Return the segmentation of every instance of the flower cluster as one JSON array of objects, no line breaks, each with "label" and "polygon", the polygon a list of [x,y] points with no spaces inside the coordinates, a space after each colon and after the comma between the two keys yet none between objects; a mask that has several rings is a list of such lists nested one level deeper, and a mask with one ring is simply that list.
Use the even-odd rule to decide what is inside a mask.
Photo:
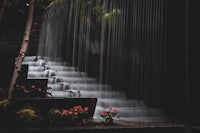
[{"label": "flower cluster", "polygon": [[23,109],[22,109],[17,112],[16,113],[19,119],[25,121],[29,121],[34,120],[38,117],[35,110],[27,108]]},{"label": "flower cluster", "polygon": [[116,108],[112,107],[109,107],[107,108],[103,111],[102,112],[100,116],[105,119],[106,122],[112,122],[114,117],[118,117],[119,115],[119,113]]},{"label": "flower cluster", "polygon": [[42,87],[40,86],[33,85],[29,87],[27,87],[27,86],[23,84],[17,84],[19,83],[15,84],[14,91],[14,93],[13,91],[15,97],[44,97],[48,94],[50,95],[52,94],[47,91],[48,90],[52,88],[45,86]]},{"label": "flower cluster", "polygon": [[75,120],[79,118],[82,118],[87,117],[88,113],[88,107],[84,107],[84,109],[82,106],[78,105],[79,106],[74,106],[73,108],[69,109],[51,109],[49,113],[49,118],[50,122],[64,121]]},{"label": "flower cluster", "polygon": [[35,108],[29,104],[27,104],[22,108],[20,108],[16,113],[18,121],[19,120],[25,122],[31,122],[38,119],[40,115],[39,116],[39,111]]},{"label": "flower cluster", "polygon": [[0,100],[0,110],[3,109],[5,109],[8,105],[8,99],[2,99],[4,100]]}]

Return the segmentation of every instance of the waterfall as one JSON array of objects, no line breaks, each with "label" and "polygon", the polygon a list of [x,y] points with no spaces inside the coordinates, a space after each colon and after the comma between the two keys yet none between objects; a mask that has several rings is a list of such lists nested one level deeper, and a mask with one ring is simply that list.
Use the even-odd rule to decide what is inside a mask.
[{"label": "waterfall", "polygon": [[[49,5],[44,14],[40,32],[38,51],[37,57],[31,57],[24,60],[25,64],[29,64],[29,69],[28,78],[48,78],[48,84],[52,89],[52,93],[54,97],[97,97],[98,101],[95,116],[97,118],[103,109],[110,106],[115,106],[120,110],[122,120],[149,121],[163,120],[162,104],[163,100],[162,98],[164,90],[164,69],[162,59],[166,56],[162,52],[164,45],[165,47],[164,38],[165,34],[163,29],[164,25],[164,0],[75,0],[63,0],[61,3]],[[147,105],[159,106],[161,108],[152,108]]]}]

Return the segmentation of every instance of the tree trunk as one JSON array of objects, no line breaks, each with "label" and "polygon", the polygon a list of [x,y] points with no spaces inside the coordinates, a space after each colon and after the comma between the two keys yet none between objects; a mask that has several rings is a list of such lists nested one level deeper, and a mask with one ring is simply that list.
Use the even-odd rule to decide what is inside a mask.
[{"label": "tree trunk", "polygon": [[6,8],[7,0],[4,0],[0,11],[0,24],[1,22],[2,16],[4,11],[5,6]]},{"label": "tree trunk", "polygon": [[18,55],[17,59],[15,63],[15,66],[13,74],[10,85],[9,90],[8,99],[11,100],[12,98],[12,93],[14,89],[14,86],[19,75],[19,73],[21,70],[22,63],[26,54],[27,49],[28,47],[30,34],[32,23],[34,11],[34,8],[35,0],[30,0],[28,17],[27,20],[25,31],[24,35],[23,40],[20,51]]}]

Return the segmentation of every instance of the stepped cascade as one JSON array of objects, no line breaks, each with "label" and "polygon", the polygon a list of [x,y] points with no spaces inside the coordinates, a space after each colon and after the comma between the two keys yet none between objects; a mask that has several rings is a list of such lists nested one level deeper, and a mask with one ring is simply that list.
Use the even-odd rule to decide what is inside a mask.
[{"label": "stepped cascade", "polygon": [[[62,0],[61,3],[51,3],[46,9],[42,18],[38,48],[38,52],[36,56],[28,56],[24,59],[23,64],[28,64],[28,79],[48,79],[48,87],[52,88],[50,91],[53,98],[59,97],[60,98],[68,97],[73,98],[90,98],[94,97],[98,99],[94,115],[94,118],[98,118],[103,110],[108,107],[115,107],[119,110],[121,120],[134,121],[162,121],[167,120],[162,109],[164,87],[163,70],[163,63],[164,53],[161,52],[164,47],[164,35],[163,24],[164,0],[156,0],[152,2],[140,0],[125,0],[123,3],[122,0]],[[154,108],[147,106],[146,102],[153,105],[161,108]]]},{"label": "stepped cascade", "polygon": [[[125,98],[127,97],[122,92],[112,91],[111,86],[98,83],[96,79],[88,76],[86,72],[82,72],[77,68],[72,66],[68,66],[66,62],[61,61],[61,59],[57,59],[57,61],[53,61],[48,58],[48,61],[39,58],[35,56],[28,56],[24,58],[23,64],[28,64],[28,79],[48,79],[48,87],[52,87],[49,91],[52,95],[53,98],[98,98],[97,104],[94,115],[94,118],[100,118],[100,115],[103,110],[108,107],[116,107],[120,113],[120,117],[115,119],[130,121],[142,121],[146,122],[151,121],[163,121],[164,119],[163,113],[161,109],[157,109],[149,108],[141,101],[134,100]],[[47,97],[51,97],[49,94]]]}]

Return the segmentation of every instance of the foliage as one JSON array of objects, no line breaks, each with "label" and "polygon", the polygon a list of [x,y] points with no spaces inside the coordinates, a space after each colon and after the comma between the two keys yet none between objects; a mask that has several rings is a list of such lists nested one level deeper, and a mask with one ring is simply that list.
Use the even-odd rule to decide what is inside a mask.
[{"label": "foliage", "polygon": [[[27,4],[26,2],[26,1],[26,0],[7,0],[6,4],[6,8],[10,8],[15,7],[19,9],[17,10],[23,13],[25,12],[22,10],[25,10],[19,7],[22,5],[26,3],[26,4],[26,6],[29,6],[28,1],[27,2]],[[36,8],[42,10],[43,10],[51,3],[53,3],[53,5],[57,5],[57,4],[61,3],[62,0],[36,0],[35,3]]]},{"label": "foliage", "polygon": [[38,117],[39,119],[39,114],[37,110],[37,109],[34,108],[28,104],[27,105],[23,107],[23,108],[18,110],[16,113],[18,120],[25,121],[23,122],[33,121],[37,119]]},{"label": "foliage", "polygon": [[112,24],[112,22],[117,15],[120,14],[120,9],[116,8],[110,9],[110,10],[103,6],[102,1],[100,0],[96,0],[95,2],[88,0],[75,0],[75,9],[77,10],[81,10],[82,8],[85,9],[85,8],[91,11],[92,17],[92,18],[87,17],[89,16],[85,16],[84,12],[81,12],[81,17],[82,19],[87,21],[90,25],[94,27],[94,25],[98,24],[102,24],[100,23],[105,22],[107,24]]},{"label": "foliage", "polygon": [[22,121],[23,120],[27,121],[28,119],[28,121],[33,120],[37,118],[36,112],[34,110],[28,109],[22,109],[17,112],[16,113],[19,117]]},{"label": "foliage", "polygon": [[103,111],[102,112],[100,116],[105,119],[106,122],[112,122],[114,117],[119,117],[119,113],[116,108],[112,107],[109,107],[107,108]]},{"label": "foliage", "polygon": [[28,97],[32,98],[37,97],[46,97],[47,94],[51,95],[51,93],[46,91],[52,88],[45,86],[36,86],[38,85],[26,86],[25,84],[21,83],[16,83],[14,89],[13,93],[14,97]]},{"label": "foliage", "polygon": [[0,110],[5,110],[8,105],[8,99],[2,99],[4,100],[0,100]]},{"label": "foliage", "polygon": [[54,6],[58,4],[62,3],[62,0],[40,0],[36,1],[36,7],[41,8],[39,9],[44,9],[50,4],[52,4]]}]

